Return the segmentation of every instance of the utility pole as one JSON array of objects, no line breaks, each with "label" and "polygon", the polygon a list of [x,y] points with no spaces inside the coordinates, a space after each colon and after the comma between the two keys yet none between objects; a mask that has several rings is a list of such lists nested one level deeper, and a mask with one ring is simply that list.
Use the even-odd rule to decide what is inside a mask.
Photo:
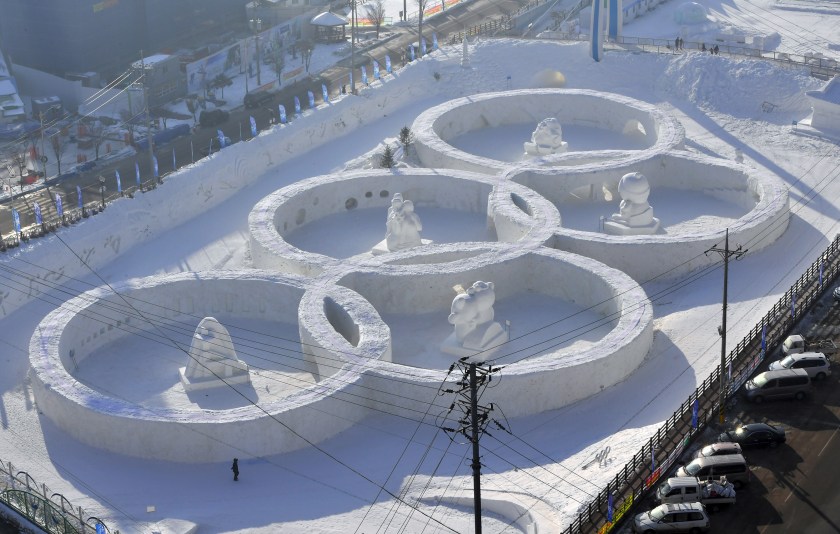
[{"label": "utility pole", "polygon": [[495,408],[492,403],[487,406],[478,405],[479,390],[483,390],[492,379],[492,374],[499,371],[502,367],[482,366],[472,362],[467,362],[468,356],[461,359],[450,367],[450,373],[457,367],[461,372],[461,379],[454,383],[459,389],[443,389],[442,393],[455,393],[460,397],[450,405],[447,416],[457,407],[461,412],[458,428],[446,427],[441,428],[453,439],[454,434],[461,434],[471,442],[473,455],[472,462],[475,527],[475,534],[482,534],[481,520],[480,457],[479,440],[490,420],[489,415]]},{"label": "utility pole", "polygon": [[706,255],[710,252],[716,252],[720,254],[724,261],[724,275],[723,294],[722,317],[722,325],[718,328],[718,332],[721,337],[721,347],[720,380],[719,415],[719,422],[722,426],[725,420],[725,399],[727,383],[726,364],[727,296],[728,298],[728,265],[730,256],[739,259],[748,251],[742,249],[741,245],[731,252],[729,248],[728,231],[727,227],[725,237],[725,244],[723,249],[717,247],[713,247],[706,251]]},{"label": "utility pole", "polygon": [[354,73],[355,69],[355,44],[356,30],[355,32],[356,24],[356,4],[357,0],[350,0],[351,8],[351,69],[350,74],[351,90],[351,94],[356,94]]},{"label": "utility pole", "polygon": [[[154,149],[153,138],[150,119],[150,108],[147,94],[146,73],[144,59],[142,49],[140,53],[141,57],[142,83],[141,82],[145,109],[145,117],[146,129],[147,127],[149,166],[150,170],[154,175]],[[158,183],[162,183],[159,177],[158,179]]]}]

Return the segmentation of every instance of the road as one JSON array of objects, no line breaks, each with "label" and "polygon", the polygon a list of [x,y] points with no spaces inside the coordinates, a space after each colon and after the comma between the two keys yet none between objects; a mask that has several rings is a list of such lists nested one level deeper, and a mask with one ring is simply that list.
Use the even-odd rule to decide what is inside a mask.
[{"label": "road", "polygon": [[[263,130],[279,119],[277,104],[284,104],[289,120],[294,120],[294,97],[298,95],[303,109],[307,108],[307,91],[311,90],[315,96],[316,105],[322,103],[322,84],[326,85],[331,96],[335,96],[348,81],[350,59],[343,59],[335,66],[308,80],[283,87],[274,102],[256,109],[235,108],[226,123],[210,128],[197,128],[192,135],[180,138],[164,146],[155,148],[161,176],[173,170],[173,148],[177,165],[182,166],[202,157],[201,148],[209,146],[211,138],[215,138],[219,128],[234,142],[251,139],[249,116],[255,117],[258,130]],[[76,186],[81,187],[85,204],[101,200],[99,176],[105,178],[106,196],[117,195],[115,171],[119,170],[123,190],[127,192],[136,189],[135,160],[139,167],[142,181],[147,188],[154,183],[150,158],[145,153],[138,156],[98,166],[93,170],[49,188],[50,192],[43,190],[3,202],[0,206],[0,232],[7,237],[13,233],[12,206],[20,213],[22,228],[34,223],[33,203],[38,202],[45,219],[56,217],[55,206],[50,193],[61,194],[65,211],[77,205]],[[429,42],[432,31],[436,33],[441,43],[451,34],[509,14],[526,4],[528,0],[474,0],[457,6],[424,22],[422,31]],[[357,80],[361,79],[358,68],[366,64],[370,73],[373,57],[384,66],[384,55],[390,55],[395,69],[399,67],[402,53],[410,43],[418,40],[417,27],[394,26],[396,37],[367,49],[358,48],[355,59]]]}]

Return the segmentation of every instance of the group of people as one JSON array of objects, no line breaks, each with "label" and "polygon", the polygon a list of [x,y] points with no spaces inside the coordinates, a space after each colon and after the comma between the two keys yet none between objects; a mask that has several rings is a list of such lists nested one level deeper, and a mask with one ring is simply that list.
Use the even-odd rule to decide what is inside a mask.
[{"label": "group of people", "polygon": [[[709,51],[708,52],[713,55],[719,55],[719,46],[715,45],[707,48],[704,42],[703,44],[702,42],[700,50],[703,52]],[[675,50],[684,50],[684,40],[680,37],[675,38]]]}]

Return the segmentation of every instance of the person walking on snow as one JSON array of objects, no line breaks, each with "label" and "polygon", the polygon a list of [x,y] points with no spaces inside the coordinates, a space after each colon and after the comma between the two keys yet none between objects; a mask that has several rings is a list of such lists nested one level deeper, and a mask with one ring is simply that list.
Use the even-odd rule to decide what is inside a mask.
[{"label": "person walking on snow", "polygon": [[239,472],[238,463],[238,459],[234,457],[233,462],[231,469],[233,472],[234,477],[234,481],[238,481]]}]

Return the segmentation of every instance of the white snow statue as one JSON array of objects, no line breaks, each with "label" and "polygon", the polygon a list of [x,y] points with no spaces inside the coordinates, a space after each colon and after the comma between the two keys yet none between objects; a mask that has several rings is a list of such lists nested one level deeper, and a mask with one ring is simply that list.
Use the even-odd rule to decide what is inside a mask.
[{"label": "white snow statue", "polygon": [[611,216],[604,224],[604,231],[609,234],[616,235],[644,235],[657,233],[661,222],[653,216],[653,209],[648,202],[650,191],[650,186],[646,177],[639,172],[625,174],[620,180],[618,186],[618,192],[622,200],[620,204],[620,212]]},{"label": "white snow statue", "polygon": [[392,252],[421,245],[422,241],[420,235],[422,224],[419,217],[414,211],[413,201],[404,199],[400,193],[396,193],[393,198],[387,215],[386,226],[386,243],[388,250]]},{"label": "white snow statue", "polygon": [[524,149],[527,155],[538,156],[567,152],[568,148],[568,143],[562,140],[562,129],[560,121],[555,118],[546,118],[539,123],[532,135],[530,142],[524,142]]},{"label": "white snow statue", "polygon": [[229,333],[226,328],[213,317],[206,317],[199,323],[193,336],[189,351],[189,358],[185,367],[179,369],[181,382],[187,392],[203,389],[219,387],[224,387],[230,384],[250,384],[249,368],[247,364],[238,359]]},{"label": "white snow statue", "polygon": [[682,25],[688,25],[701,24],[708,21],[708,12],[704,6],[696,2],[686,2],[679,5],[674,13],[674,23]]},{"label": "white snow statue", "polygon": [[500,324],[494,321],[494,311],[493,307],[495,300],[494,284],[490,282],[477,281],[463,293],[458,294],[454,299],[451,305],[451,312],[448,318],[449,323],[454,325],[454,332],[440,345],[443,352],[461,357],[466,356],[473,356],[476,361],[483,361],[508,340],[508,334]]}]

